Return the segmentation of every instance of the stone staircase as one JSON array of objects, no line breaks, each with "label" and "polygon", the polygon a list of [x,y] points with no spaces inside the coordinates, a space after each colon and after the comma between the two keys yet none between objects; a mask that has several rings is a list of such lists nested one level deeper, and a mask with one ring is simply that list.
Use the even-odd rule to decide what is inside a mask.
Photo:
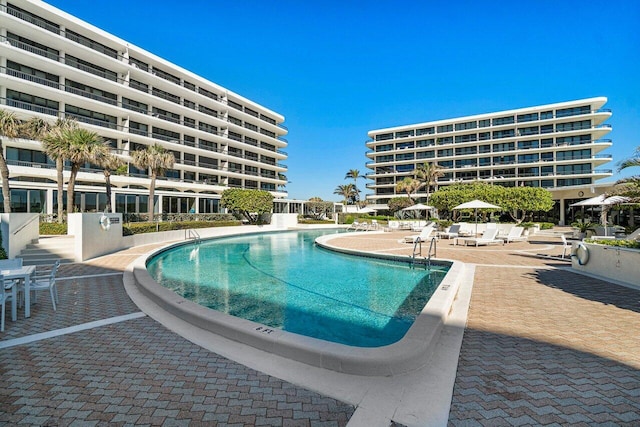
[{"label": "stone staircase", "polygon": [[27,245],[27,247],[21,251],[19,257],[23,258],[23,265],[52,265],[57,259],[62,263],[71,263],[75,261],[74,248],[74,236],[62,235],[64,236],[40,236],[38,242]]}]

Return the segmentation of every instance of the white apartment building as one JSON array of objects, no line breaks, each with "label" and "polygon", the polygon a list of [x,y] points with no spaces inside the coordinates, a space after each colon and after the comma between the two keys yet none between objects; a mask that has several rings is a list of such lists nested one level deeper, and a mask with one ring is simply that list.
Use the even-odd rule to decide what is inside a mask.
[{"label": "white apartment building", "polygon": [[[80,125],[99,133],[127,163],[127,175],[112,175],[113,205],[119,213],[147,212],[149,180],[148,171],[135,168],[130,162],[130,152],[158,143],[174,154],[176,163],[157,184],[157,211],[169,213],[210,213],[219,211],[220,193],[231,187],[268,190],[277,198],[286,198],[285,152],[287,128],[282,125],[284,117],[254,102],[76,18],[41,1],[29,0],[0,0],[0,109],[14,112],[23,121],[35,116],[54,122],[59,117],[76,118]],[[39,141],[3,138],[4,155],[9,164],[13,212],[55,213],[57,189],[55,163],[44,154]],[[85,211],[102,211],[107,206],[103,172],[88,163],[77,176],[76,202]]]},{"label": "white apartment building", "polygon": [[[599,169],[600,166],[612,160],[611,155],[599,153],[612,145],[611,139],[603,139],[611,130],[611,125],[604,123],[611,115],[610,110],[601,108],[608,101],[604,96],[552,104],[388,128],[370,131],[366,155],[370,160],[366,165],[371,171],[366,177],[374,181],[366,186],[375,192],[367,198],[373,203],[383,205],[391,198],[405,194],[396,192],[396,184],[407,177],[413,177],[418,166],[424,163],[435,163],[442,167],[443,176],[437,180],[439,186],[460,182],[481,180],[502,186],[530,186],[548,188],[558,202],[556,216],[563,223],[569,201],[587,198],[598,192],[596,181],[613,175],[612,169]],[[423,201],[426,194],[424,188],[416,194]]]}]

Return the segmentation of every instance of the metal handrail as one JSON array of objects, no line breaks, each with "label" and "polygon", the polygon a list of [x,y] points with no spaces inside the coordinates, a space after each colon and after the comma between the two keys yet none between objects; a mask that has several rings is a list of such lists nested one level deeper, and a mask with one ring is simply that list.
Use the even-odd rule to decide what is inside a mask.
[{"label": "metal handrail", "polygon": [[16,230],[13,233],[14,236],[18,234],[21,231],[28,225],[32,223],[33,221],[38,220],[39,220],[39,215],[36,215],[36,216],[26,222]]},{"label": "metal handrail", "polygon": [[196,243],[199,243],[201,239],[201,236],[193,229],[187,229],[186,232],[185,240],[189,239],[193,239]]}]

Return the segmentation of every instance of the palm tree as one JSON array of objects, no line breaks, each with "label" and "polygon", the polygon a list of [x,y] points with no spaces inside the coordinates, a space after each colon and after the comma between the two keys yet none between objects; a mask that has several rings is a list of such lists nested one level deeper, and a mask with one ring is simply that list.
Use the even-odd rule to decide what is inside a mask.
[{"label": "palm tree", "polygon": [[[624,178],[616,182],[619,188],[618,193],[624,196],[630,197],[632,202],[640,202],[640,175],[636,175],[630,177]],[[620,162],[618,166],[618,172],[619,172],[630,167],[640,167],[640,146],[636,148],[633,156]]]},{"label": "palm tree", "polygon": [[174,154],[168,151],[160,145],[156,144],[149,146],[144,150],[137,150],[132,153],[132,160],[134,165],[140,169],[150,169],[151,173],[151,181],[149,189],[148,215],[149,221],[153,221],[154,215],[154,202],[155,184],[157,176],[162,175],[166,169],[173,167],[175,160]]},{"label": "palm tree", "polygon": [[[9,182],[9,171],[4,154],[2,139],[0,139],[0,176],[2,180],[2,190],[4,210],[5,213],[11,213],[11,196]],[[4,110],[0,110],[0,135],[9,138],[14,138],[19,135],[20,123],[13,112],[9,112]]]},{"label": "palm tree", "polygon": [[355,193],[355,197],[354,201],[358,201],[359,199],[359,195],[360,191],[357,187],[357,179],[362,178],[363,178],[360,174],[359,170],[355,169],[350,169],[346,174],[344,179],[353,179],[354,182],[353,187]]},{"label": "palm tree", "polygon": [[425,163],[417,167],[416,172],[416,177],[426,189],[426,201],[427,205],[429,204],[430,190],[432,185],[437,192],[437,179],[443,176],[442,167],[435,163]]},{"label": "palm tree", "polygon": [[96,164],[103,168],[103,172],[105,180],[105,186],[107,202],[106,207],[106,212],[112,212],[111,196],[112,195],[110,178],[113,172],[117,173],[125,164],[120,158],[115,155],[111,153],[107,152],[106,154],[96,158]]},{"label": "palm tree", "polygon": [[355,197],[355,189],[353,184],[347,184],[343,185],[338,185],[334,191],[334,194],[342,195],[344,204],[347,205],[350,199],[354,199]]},{"label": "palm tree", "polygon": [[407,177],[401,181],[396,184],[396,191],[406,192],[408,197],[413,204],[414,200],[410,195],[415,192],[422,186],[421,182],[415,179]]},{"label": "palm tree", "polygon": [[47,156],[56,162],[57,178],[57,219],[58,223],[62,223],[64,210],[63,198],[64,176],[64,163],[66,159],[69,142],[65,138],[65,131],[77,128],[77,122],[72,119],[65,118],[63,119],[58,119],[55,123],[44,136],[42,140],[43,148]]},{"label": "palm tree", "polygon": [[74,211],[74,193],[76,177],[81,167],[87,162],[95,161],[98,158],[108,154],[109,149],[101,137],[95,132],[82,128],[63,130],[63,138],[69,142],[67,153],[67,157],[71,164],[71,171],[69,181],[67,187],[67,205],[69,213]]},{"label": "palm tree", "polygon": [[44,137],[50,131],[51,127],[50,123],[40,118],[36,117],[32,117],[26,122],[22,123],[21,132],[24,136],[37,141],[41,141]]}]

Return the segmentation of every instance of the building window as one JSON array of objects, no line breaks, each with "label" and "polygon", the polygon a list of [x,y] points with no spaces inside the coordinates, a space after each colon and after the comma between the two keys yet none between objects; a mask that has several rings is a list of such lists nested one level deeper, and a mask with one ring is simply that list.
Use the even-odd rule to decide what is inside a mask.
[{"label": "building window", "polygon": [[180,85],[180,78],[160,69],[159,69],[154,66],[154,67],[151,73],[163,79],[174,83],[178,85]]},{"label": "building window", "polygon": [[469,122],[459,123],[455,124],[455,130],[457,131],[462,130],[473,129],[477,128],[477,122],[475,121],[471,121]]},{"label": "building window", "polygon": [[539,154],[535,153],[533,154],[524,154],[518,155],[518,163],[531,163],[538,162],[539,160]]},{"label": "building window", "polygon": [[148,93],[148,85],[146,84],[133,79],[130,79],[129,84],[130,87],[143,92]]},{"label": "building window", "polygon": [[591,120],[585,120],[583,121],[565,123],[561,123],[556,125],[556,131],[560,132],[563,131],[569,131],[587,129],[591,128]]},{"label": "building window", "polygon": [[458,143],[472,142],[477,140],[477,134],[473,133],[475,134],[457,135],[455,138],[455,142]]},{"label": "building window", "polygon": [[130,121],[129,124],[129,133],[137,134],[146,136],[148,132],[148,126],[145,124],[139,123],[134,121]]},{"label": "building window", "polygon": [[7,101],[7,105],[10,106],[26,110],[42,113],[49,115],[57,116],[59,106],[58,102],[9,89],[8,88],[6,93]]},{"label": "building window", "polygon": [[559,118],[571,116],[587,114],[591,113],[591,109],[589,105],[585,105],[583,106],[561,109],[556,110],[556,118]]},{"label": "building window", "polygon": [[539,141],[537,140],[530,140],[528,141],[518,141],[518,149],[532,149],[539,148]]},{"label": "building window", "polygon": [[60,33],[60,29],[59,25],[38,16],[16,6],[8,2],[6,9],[7,13],[18,18],[35,25],[45,29],[51,32],[58,34]]},{"label": "building window", "polygon": [[75,57],[70,55],[66,55],[64,59],[65,63],[70,66],[103,78],[113,81],[117,81],[117,73],[107,69]]},{"label": "building window", "polygon": [[59,76],[49,73],[7,60],[7,74],[16,77],[54,88],[59,88]]},{"label": "building window", "polygon": [[403,138],[410,137],[414,136],[414,131],[412,130],[407,130],[409,131],[396,132],[395,137],[398,138]]},{"label": "building window", "polygon": [[387,134],[383,134],[377,135],[375,137],[375,141],[383,141],[393,139],[394,135],[393,133],[385,133]]},{"label": "building window", "polygon": [[122,107],[126,109],[134,111],[145,114],[148,112],[148,105],[137,101],[122,97]]},{"label": "building window", "polygon": [[180,134],[172,131],[153,126],[152,130],[153,134],[151,135],[155,138],[166,141],[171,142],[179,142],[180,138]]},{"label": "building window", "polygon": [[449,132],[453,131],[453,124],[449,124],[447,125],[443,125],[437,126],[437,132],[440,133]]},{"label": "building window", "polygon": [[129,60],[129,64],[130,64],[135,68],[140,69],[144,71],[149,71],[149,65],[146,63],[142,61],[132,57],[130,57]]},{"label": "building window", "polygon": [[118,53],[116,50],[90,39],[80,34],[70,30],[66,28],[65,33],[65,37],[89,48],[104,54],[113,58],[118,58]]},{"label": "building window", "polygon": [[539,116],[540,115],[536,112],[537,113],[533,113],[518,115],[517,117],[517,121],[518,123],[534,121],[538,120]]},{"label": "building window", "polygon": [[7,38],[10,44],[19,48],[36,54],[42,56],[46,57],[55,61],[59,61],[59,51],[51,48],[45,45],[38,43],[26,38],[17,35],[10,32],[7,33]]},{"label": "building window", "polygon": [[113,105],[117,105],[117,95],[100,89],[85,85],[81,83],[66,79],[65,82],[65,91],[71,93],[92,99],[107,103]]},{"label": "building window", "polygon": [[482,119],[484,120],[479,120],[479,126],[480,128],[489,127],[491,126],[491,120],[489,119]]},{"label": "building window", "polygon": [[218,113],[217,111],[202,105],[199,105],[197,110],[203,113],[214,117],[218,117]]},{"label": "building window", "polygon": [[515,132],[514,129],[509,129],[505,130],[499,131],[494,131],[493,134],[493,139],[499,139],[513,137],[515,136]]},{"label": "building window", "polygon": [[514,116],[504,116],[506,117],[494,118],[492,122],[494,127],[495,126],[510,124],[514,124]]},{"label": "building window", "polygon": [[435,132],[435,128],[433,127],[428,127],[426,128],[417,129],[416,132],[416,136],[427,135],[436,133]]},{"label": "building window", "polygon": [[175,123],[180,123],[180,116],[181,115],[158,108],[154,107],[152,109],[152,115],[155,117],[161,118],[161,119]]},{"label": "building window", "polygon": [[157,97],[164,99],[177,104],[180,104],[180,97],[170,93],[154,87],[152,90],[152,94]]},{"label": "building window", "polygon": [[218,129],[217,127],[203,122],[199,122],[198,125],[198,129],[205,132],[213,134],[217,134]]}]

